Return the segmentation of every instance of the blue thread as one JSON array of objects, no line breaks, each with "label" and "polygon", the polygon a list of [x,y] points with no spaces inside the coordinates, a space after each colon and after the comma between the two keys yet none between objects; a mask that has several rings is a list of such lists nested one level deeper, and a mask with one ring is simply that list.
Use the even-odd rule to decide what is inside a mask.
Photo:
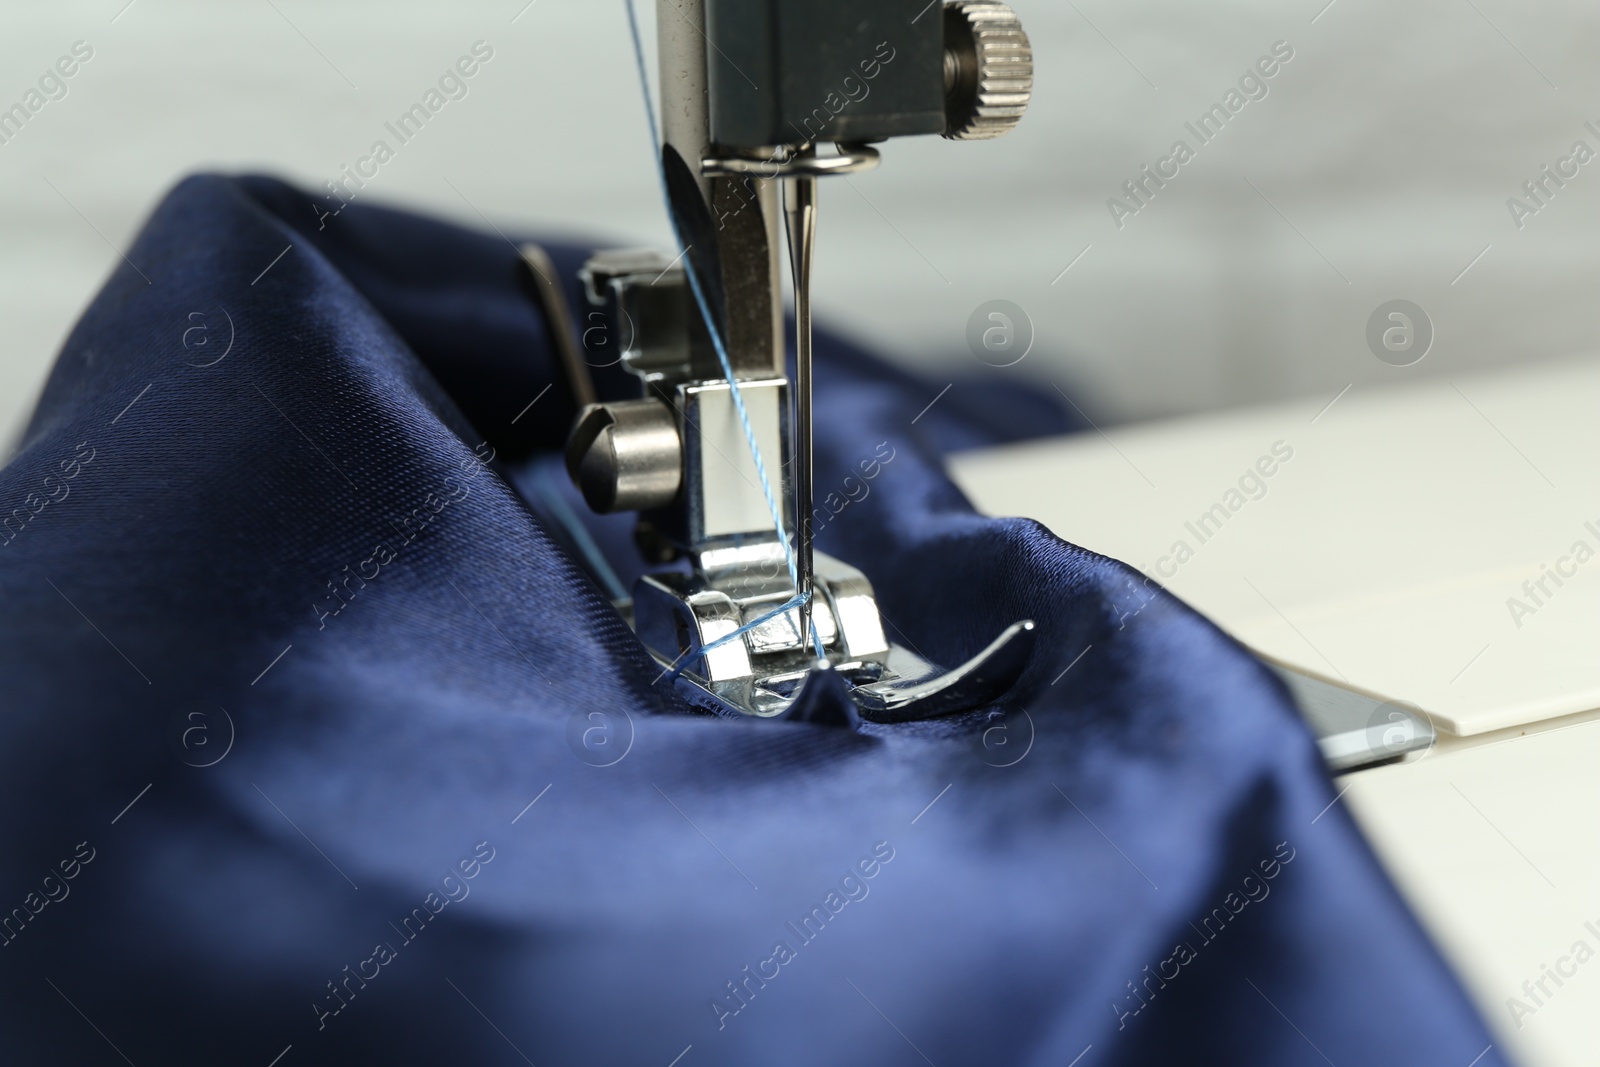
[{"label": "blue thread", "polygon": [[[785,532],[782,516],[772,492],[771,485],[755,434],[719,328],[711,313],[692,262],[687,262],[685,272],[698,308],[705,323],[734,402],[761,484],[778,539],[783,548],[793,587],[798,591],[800,583],[794,550]],[[624,0],[629,22],[653,146],[657,157],[654,165],[667,211],[668,219],[680,251],[680,258],[687,260],[688,250],[673,210],[661,158],[662,141],[657,123],[640,29],[634,0]],[[812,641],[819,658],[827,658],[813,619],[810,628]]]},{"label": "blue thread", "polygon": [[[753,621],[696,650],[696,658],[700,658],[722,646],[740,638],[760,627],[770,620],[798,607],[808,599],[807,594],[798,594],[778,607],[760,616]],[[676,679],[687,668],[689,660],[686,655],[679,658],[683,661],[673,668],[668,676],[670,680]],[[817,632],[813,621],[812,631],[814,638]]]}]

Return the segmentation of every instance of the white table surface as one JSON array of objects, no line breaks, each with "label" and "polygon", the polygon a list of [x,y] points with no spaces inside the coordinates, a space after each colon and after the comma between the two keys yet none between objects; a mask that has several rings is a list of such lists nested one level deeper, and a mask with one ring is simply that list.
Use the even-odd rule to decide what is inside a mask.
[{"label": "white table surface", "polygon": [[[1322,403],[1281,405],[965,454],[951,463],[957,481],[983,512],[1036,518],[1066,539],[1151,570],[1198,515],[1278,440],[1294,442],[1295,457],[1277,467],[1264,498],[1249,501],[1166,582],[1247,644],[1337,681],[1333,665],[1367,689],[1432,707],[1439,725],[1468,725],[1474,736],[1445,735],[1421,759],[1339,778],[1347,803],[1393,877],[1458,972],[1505,1049],[1528,1067],[1591,1067],[1600,1060],[1600,958],[1580,968],[1537,1012],[1514,1021],[1507,1002],[1583,940],[1600,955],[1600,939],[1583,924],[1600,925],[1600,701],[1595,700],[1600,609],[1594,582],[1571,583],[1519,631],[1502,603],[1526,575],[1561,553],[1600,504],[1595,482],[1594,402],[1600,395],[1600,359],[1578,359],[1558,366],[1346,395],[1324,412]],[[1454,618],[1437,610],[1436,591],[1447,591]],[[1501,649],[1461,671],[1483,645]]]},{"label": "white table surface", "polygon": [[1036,517],[1069,539],[1126,561],[1157,579],[1260,653],[1325,680],[1384,698],[1416,704],[1444,730],[1467,735],[1600,709],[1600,468],[1599,359],[1592,357],[1497,373],[1352,390],[1332,402],[1291,403],[1001,449],[957,461],[959,476],[986,510]]}]

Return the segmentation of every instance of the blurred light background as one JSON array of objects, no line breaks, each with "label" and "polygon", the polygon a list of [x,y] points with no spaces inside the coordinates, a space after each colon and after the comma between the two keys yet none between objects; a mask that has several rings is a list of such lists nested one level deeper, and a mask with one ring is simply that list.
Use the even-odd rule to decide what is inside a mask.
[{"label": "blurred light background", "polygon": [[[816,296],[821,316],[924,372],[1019,374],[1064,386],[1099,421],[1129,421],[1297,396],[1318,407],[1344,388],[1560,356],[1597,347],[1590,291],[1600,253],[1591,239],[1600,206],[1600,165],[1586,167],[1519,230],[1505,201],[1581,138],[1600,149],[1595,46],[1600,43],[1600,8],[1570,0],[1524,5],[1507,0],[1126,2],[1107,0],[1013,0],[1036,45],[1038,73],[1034,108],[1017,133],[996,143],[955,144],[928,138],[891,143],[880,172],[824,186]],[[0,431],[12,438],[64,337],[166,188],[192,170],[271,171],[315,188],[353,162],[477,39],[495,50],[465,99],[451,103],[367,185],[362,197],[502,229],[668,245],[621,0],[228,0],[14,0],[0,9],[0,108],[15,103],[77,40],[95,55],[0,153]],[[1186,132],[1278,40],[1295,56],[1150,204],[1118,229],[1106,203]],[[967,318],[993,298],[1023,306],[1038,329],[1033,354],[1013,369],[984,368],[966,349]],[[1376,361],[1364,341],[1368,315],[1395,297],[1420,303],[1438,330],[1431,355],[1402,370]]]}]

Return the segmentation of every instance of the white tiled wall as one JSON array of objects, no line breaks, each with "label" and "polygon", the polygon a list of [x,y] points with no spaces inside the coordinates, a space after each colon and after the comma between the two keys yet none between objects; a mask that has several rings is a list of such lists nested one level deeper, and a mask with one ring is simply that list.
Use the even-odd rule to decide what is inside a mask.
[{"label": "white tiled wall", "polygon": [[[1134,418],[1341,389],[1594,348],[1600,164],[1584,168],[1519,230],[1505,203],[1544,163],[1555,164],[1600,116],[1600,9],[1571,0],[1527,6],[1504,0],[1244,2],[1015,0],[1039,51],[1036,105],[1020,132],[999,143],[953,145],[934,138],[890,144],[880,173],[825,186],[817,284],[820,311],[936,377],[953,368],[1055,379],[1108,419]],[[453,103],[370,184],[369,195],[480,224],[474,205],[501,223],[666,244],[620,0],[373,2],[158,0],[18,3],[0,7],[0,106],[19,98],[78,39],[95,55],[0,154],[0,426],[10,430],[27,409],[62,337],[167,185],[194,168],[267,169],[313,184],[335,175],[476,39],[496,49],[466,99]],[[1038,328],[1033,354],[1010,371],[984,369],[966,352],[965,326],[972,309],[995,297],[1021,304]],[[1423,364],[1396,371],[1367,352],[1364,324],[1376,305],[1399,296],[1424,306],[1439,337]],[[1295,53],[1210,145],[1184,130],[1279,40]],[[1198,151],[1164,189],[1119,230],[1106,200],[1183,137]]]}]

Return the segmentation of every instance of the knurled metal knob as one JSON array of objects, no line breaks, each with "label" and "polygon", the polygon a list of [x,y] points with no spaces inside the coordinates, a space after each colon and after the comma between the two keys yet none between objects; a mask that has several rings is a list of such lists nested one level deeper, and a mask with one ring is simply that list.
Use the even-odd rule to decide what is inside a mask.
[{"label": "knurled metal knob", "polygon": [[945,44],[946,138],[960,140],[994,139],[1011,131],[1020,122],[1031,100],[1034,70],[1031,43],[1012,7],[997,0],[947,0],[943,10]]}]

